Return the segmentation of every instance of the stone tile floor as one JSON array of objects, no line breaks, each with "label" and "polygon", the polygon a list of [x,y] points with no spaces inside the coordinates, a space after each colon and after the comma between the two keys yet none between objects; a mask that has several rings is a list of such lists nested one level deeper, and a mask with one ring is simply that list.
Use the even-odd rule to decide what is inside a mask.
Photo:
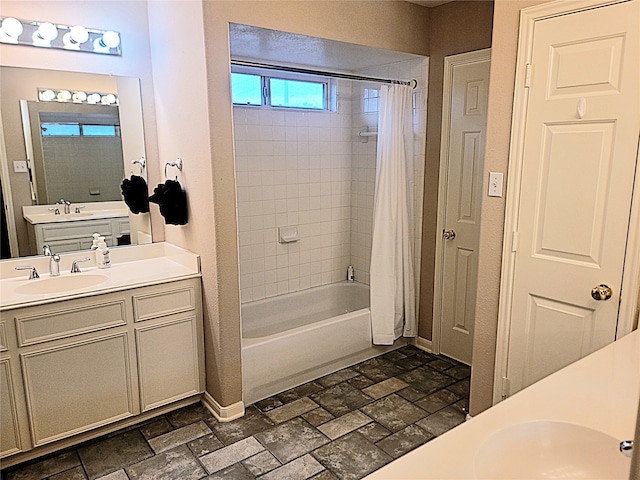
[{"label": "stone tile floor", "polygon": [[197,404],[160,416],[137,426],[86,443],[72,449],[8,469],[1,475],[4,480],[28,479],[71,480],[95,479],[114,480],[202,479],[249,480],[304,480],[359,479],[465,421],[468,402],[470,368],[451,359],[435,356],[409,345],[302,385],[249,406],[244,417],[225,423],[218,422],[203,405]]}]

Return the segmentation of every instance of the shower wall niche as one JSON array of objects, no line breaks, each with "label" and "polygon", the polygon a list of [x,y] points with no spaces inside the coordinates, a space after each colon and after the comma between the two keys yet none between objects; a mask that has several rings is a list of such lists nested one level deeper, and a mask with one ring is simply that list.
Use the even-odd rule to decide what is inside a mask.
[{"label": "shower wall niche", "polygon": [[[248,302],[344,280],[349,264],[354,266],[357,281],[368,284],[371,244],[376,154],[376,136],[362,138],[358,134],[365,126],[368,131],[377,131],[377,94],[381,84],[340,79],[335,79],[337,111],[310,111],[257,107],[233,106],[240,259],[241,302]],[[426,124],[427,58],[419,58],[360,70],[352,73],[370,76],[408,80],[414,78],[419,82],[414,97],[414,138],[415,226],[416,286],[419,279]],[[294,243],[278,244],[278,227],[298,225],[300,240]]]}]

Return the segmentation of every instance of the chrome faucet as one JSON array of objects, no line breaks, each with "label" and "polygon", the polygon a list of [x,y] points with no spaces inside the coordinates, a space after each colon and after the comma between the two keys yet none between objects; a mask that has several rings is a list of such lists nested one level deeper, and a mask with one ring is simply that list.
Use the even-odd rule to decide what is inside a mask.
[{"label": "chrome faucet", "polygon": [[70,208],[71,202],[67,201],[65,201],[62,197],[59,202],[56,202],[63,205],[64,207],[64,213],[66,214],[70,214]]},{"label": "chrome faucet", "polygon": [[35,267],[33,266],[17,266],[16,265],[15,270],[29,270],[30,272],[29,276],[29,280],[36,279],[40,278],[38,273]]},{"label": "chrome faucet", "polygon": [[72,262],[72,267],[70,273],[80,273],[81,271],[78,266],[78,263],[90,261],[90,259],[88,256],[87,258],[77,259]]},{"label": "chrome faucet", "polygon": [[49,262],[50,276],[53,277],[60,275],[60,271],[59,267],[60,257],[58,254],[54,254],[46,243],[43,247],[43,254],[46,256],[50,256],[50,264]]}]

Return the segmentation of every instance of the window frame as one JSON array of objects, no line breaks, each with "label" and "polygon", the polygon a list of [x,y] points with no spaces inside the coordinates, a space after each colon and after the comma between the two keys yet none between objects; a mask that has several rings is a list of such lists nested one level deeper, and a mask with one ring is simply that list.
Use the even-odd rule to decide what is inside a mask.
[{"label": "window frame", "polygon": [[[231,67],[231,73],[254,75],[260,76],[261,82],[262,105],[235,103],[233,101],[233,91],[232,94],[232,105],[235,106],[251,108],[269,108],[273,109],[312,112],[327,112],[334,111],[332,97],[332,92],[335,92],[335,80],[327,76],[295,73],[282,70],[265,69],[256,67],[233,65]],[[271,94],[270,81],[271,79],[296,81],[323,85],[323,108],[315,108],[284,105],[272,105],[271,100]]]}]

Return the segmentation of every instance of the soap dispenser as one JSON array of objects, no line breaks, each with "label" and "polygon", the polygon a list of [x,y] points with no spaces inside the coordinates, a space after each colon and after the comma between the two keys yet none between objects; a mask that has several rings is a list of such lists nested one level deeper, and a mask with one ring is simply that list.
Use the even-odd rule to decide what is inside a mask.
[{"label": "soap dispenser", "polygon": [[93,237],[93,242],[91,246],[91,250],[96,250],[98,247],[99,239],[100,235],[99,233],[95,233],[91,236]]},{"label": "soap dispenser", "polygon": [[100,236],[98,240],[98,246],[96,250],[95,249],[96,255],[96,263],[98,268],[103,269],[110,268],[111,266],[109,249],[108,248],[105,241],[105,237]]}]

